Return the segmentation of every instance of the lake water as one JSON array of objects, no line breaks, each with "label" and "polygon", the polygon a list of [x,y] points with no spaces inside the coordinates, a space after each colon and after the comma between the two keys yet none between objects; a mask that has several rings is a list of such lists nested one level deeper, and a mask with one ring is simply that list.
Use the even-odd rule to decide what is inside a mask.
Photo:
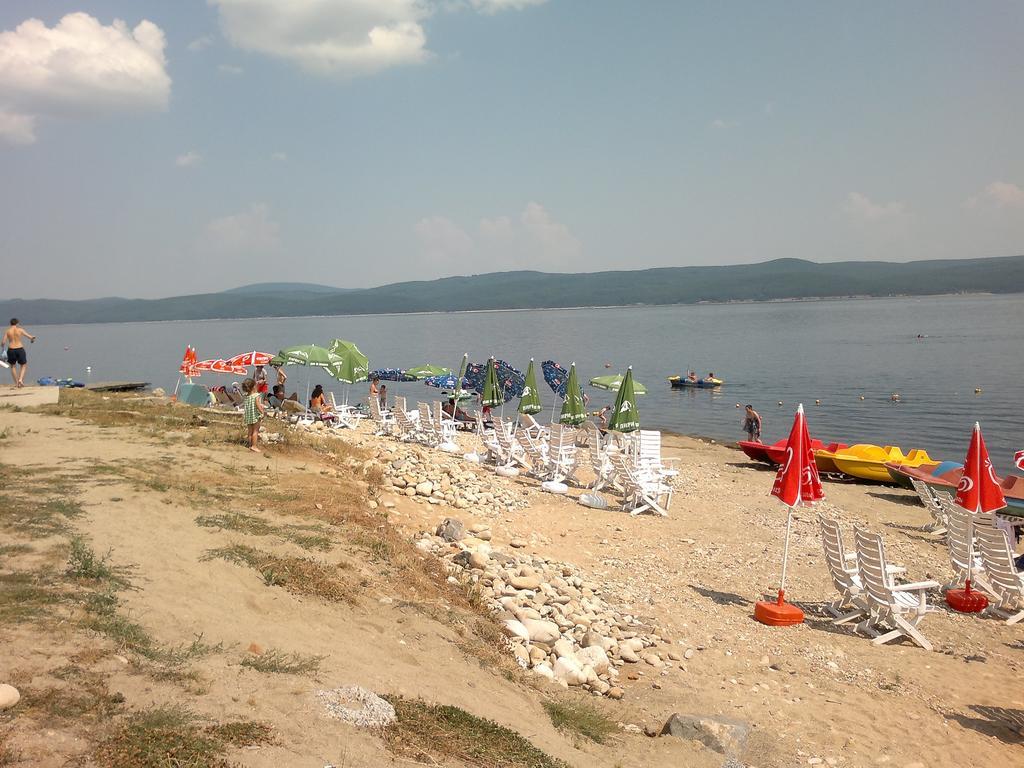
[{"label": "lake water", "polygon": [[[576,363],[582,381],[633,365],[636,379],[646,384],[650,394],[639,399],[642,424],[729,441],[742,439],[742,410],[735,405],[751,403],[763,416],[766,443],[787,435],[796,403],[804,402],[812,435],[826,441],[865,442],[927,448],[934,458],[962,460],[973,423],[979,419],[995,464],[1002,472],[1010,469],[1012,452],[1024,448],[1024,363],[1022,357],[1024,295],[853,300],[790,303],[338,317],[51,326],[37,327],[39,341],[29,349],[31,376],[71,377],[88,380],[145,380],[172,391],[185,344],[196,345],[200,358],[228,357],[253,348],[274,352],[286,345],[327,342],[336,337],[354,340],[369,357],[371,368],[431,363],[456,367],[466,351],[475,362],[493,355],[525,369],[530,357]],[[712,370],[727,383],[719,390],[672,390],[665,379],[692,367],[702,375]],[[389,393],[427,400],[438,393],[421,385],[388,383]],[[594,411],[615,396],[587,387]],[[290,382],[304,389],[306,369],[289,368]],[[230,383],[232,377],[213,374],[199,379],[206,384]],[[541,383],[543,401],[550,408],[553,394]],[[311,372],[312,381],[331,382],[322,372]],[[352,387],[354,395],[365,396],[365,383]],[[899,404],[889,400],[893,391],[902,394]]]}]

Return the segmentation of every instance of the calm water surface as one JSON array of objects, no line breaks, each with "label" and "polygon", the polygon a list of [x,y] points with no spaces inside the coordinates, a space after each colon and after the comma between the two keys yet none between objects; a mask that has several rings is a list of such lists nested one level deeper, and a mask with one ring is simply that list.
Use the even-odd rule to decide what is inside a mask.
[{"label": "calm water surface", "polygon": [[[195,344],[201,358],[227,357],[254,348],[272,352],[291,344],[326,343],[336,337],[354,340],[369,357],[371,368],[432,363],[456,367],[466,351],[474,361],[493,355],[525,369],[530,358],[575,362],[582,380],[633,366],[636,379],[646,384],[650,393],[639,400],[643,424],[727,440],[741,439],[742,404],[752,403],[763,416],[765,442],[786,436],[797,402],[805,403],[812,435],[827,441],[865,442],[927,448],[935,458],[962,460],[973,421],[980,420],[995,464],[1002,472],[1010,468],[1012,452],[1024,448],[1024,365],[1023,360],[1024,296],[970,296],[768,304],[650,307],[537,311],[50,326],[38,326],[39,341],[30,348],[30,376],[72,377],[91,380],[140,379],[173,390],[184,345]],[[720,391],[671,390],[665,378],[691,367],[727,380]],[[421,385],[388,383],[389,392],[425,399],[437,393]],[[593,410],[615,396],[587,387]],[[289,382],[304,388],[307,371],[291,367]],[[230,383],[232,376],[206,375],[202,383]],[[312,372],[313,381],[330,382],[322,372]],[[548,408],[554,395],[541,384]],[[903,402],[891,404],[891,393],[900,392]],[[365,395],[363,383],[352,392]]]}]

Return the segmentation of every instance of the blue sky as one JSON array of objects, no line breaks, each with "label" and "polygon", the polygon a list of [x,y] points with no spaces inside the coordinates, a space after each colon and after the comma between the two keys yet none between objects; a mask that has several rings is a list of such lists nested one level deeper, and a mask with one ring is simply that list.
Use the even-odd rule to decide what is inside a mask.
[{"label": "blue sky", "polygon": [[265,280],[313,281],[348,287],[512,269],[570,271],[752,262],[790,256],[815,260],[956,258],[1024,254],[1024,5],[1015,2],[791,3],[612,2],[585,0],[217,0],[75,2],[6,0],[0,7],[0,238],[6,277],[0,295],[25,297],[161,296],[214,290]]}]

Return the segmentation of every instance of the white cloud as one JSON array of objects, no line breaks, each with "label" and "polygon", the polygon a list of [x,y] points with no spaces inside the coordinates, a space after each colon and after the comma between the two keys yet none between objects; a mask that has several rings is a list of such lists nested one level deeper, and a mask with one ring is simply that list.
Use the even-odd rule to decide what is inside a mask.
[{"label": "white cloud", "polygon": [[210,36],[202,36],[190,42],[187,46],[187,50],[194,52],[198,52],[210,47],[213,43],[213,38]]},{"label": "white cloud", "polygon": [[1024,208],[1024,189],[1013,183],[1002,181],[994,181],[985,187],[981,195],[968,198],[967,207],[975,208],[983,199],[998,208]]},{"label": "white cloud", "polygon": [[247,211],[215,219],[208,223],[200,240],[200,249],[206,251],[224,253],[263,252],[276,249],[279,244],[279,224],[270,217],[269,207],[265,204],[252,204]]},{"label": "white cloud", "polygon": [[176,167],[191,167],[199,165],[202,160],[202,156],[196,150],[192,150],[177,156],[175,160]]},{"label": "white cloud", "polygon": [[850,192],[843,206],[844,211],[852,218],[863,221],[876,221],[895,218],[904,215],[906,211],[906,204],[901,201],[894,201],[886,203],[876,203],[860,192]]},{"label": "white cloud", "polygon": [[483,13],[492,14],[507,10],[521,10],[527,7],[544,4],[548,0],[469,0],[470,5],[473,9]]},{"label": "white cloud", "polygon": [[518,217],[501,216],[481,219],[473,236],[447,218],[436,216],[422,219],[413,227],[423,255],[430,261],[431,274],[479,272],[479,263],[491,264],[494,271],[509,269],[540,269],[550,271],[573,271],[584,268],[582,244],[565,225],[555,220],[543,206],[530,201]]},{"label": "white cloud", "polygon": [[131,111],[167,109],[172,81],[166,71],[164,34],[158,26],[144,19],[132,30],[120,19],[106,27],[87,13],[66,14],[52,29],[37,19],[26,20],[14,29],[0,32],[0,113],[7,115],[1,135],[27,143],[35,140],[34,125],[38,116],[66,117]]},{"label": "white cloud", "polygon": [[221,27],[227,39],[234,47],[292,61],[309,71],[324,74],[359,75],[373,73],[392,66],[418,63],[427,59],[426,34],[420,23],[430,12],[430,6],[418,0],[303,0],[299,2],[281,2],[277,0],[208,0],[219,9]]},{"label": "white cloud", "polygon": [[242,67],[234,65],[222,64],[217,67],[222,74],[233,75],[235,76],[243,74],[244,70]]},{"label": "white cloud", "polygon": [[35,116],[0,111],[0,140],[17,145],[26,145],[35,143],[36,139],[35,130]]}]

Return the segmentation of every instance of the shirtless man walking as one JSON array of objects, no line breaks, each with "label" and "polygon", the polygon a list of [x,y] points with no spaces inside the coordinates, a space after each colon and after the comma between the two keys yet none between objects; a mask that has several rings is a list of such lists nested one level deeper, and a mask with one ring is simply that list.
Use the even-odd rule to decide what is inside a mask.
[{"label": "shirtless man walking", "polygon": [[17,318],[12,318],[9,327],[3,335],[3,343],[7,348],[7,361],[10,367],[13,382],[16,389],[24,386],[24,378],[28,368],[27,363],[27,358],[23,340],[27,337],[32,344],[37,338],[30,334],[20,326]]}]

